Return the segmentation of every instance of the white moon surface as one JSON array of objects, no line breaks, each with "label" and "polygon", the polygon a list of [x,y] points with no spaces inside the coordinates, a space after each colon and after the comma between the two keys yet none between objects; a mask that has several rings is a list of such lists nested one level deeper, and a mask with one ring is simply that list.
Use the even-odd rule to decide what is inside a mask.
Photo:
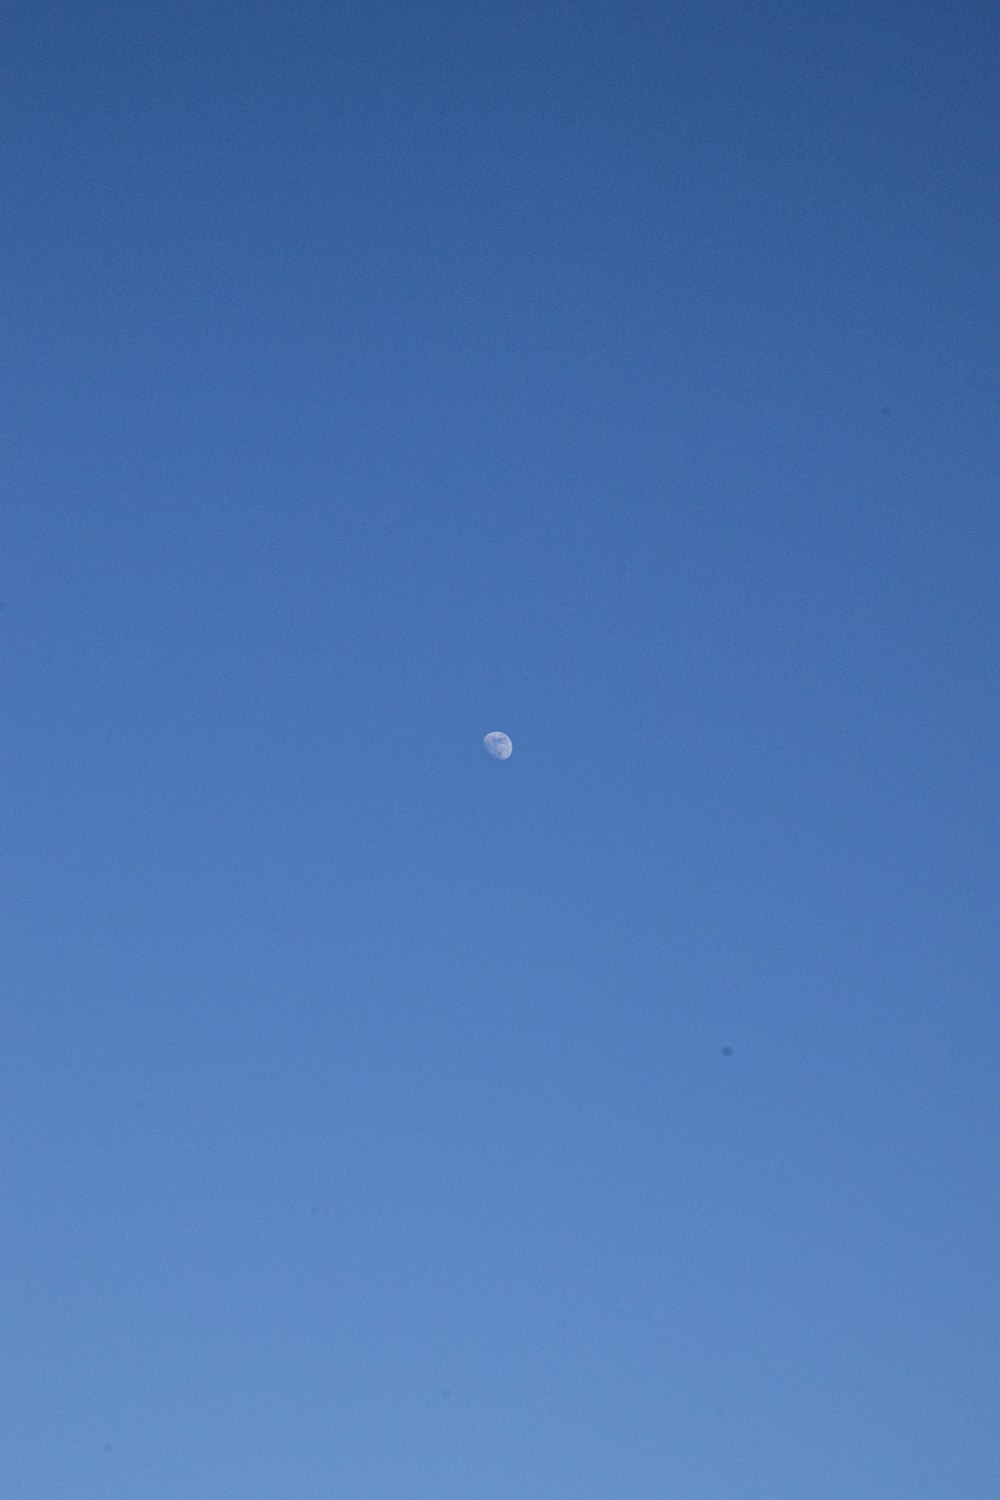
[{"label": "white moon surface", "polygon": [[488,754],[499,760],[507,760],[511,756],[513,747],[511,740],[505,733],[498,731],[491,731],[484,736],[483,745]]}]

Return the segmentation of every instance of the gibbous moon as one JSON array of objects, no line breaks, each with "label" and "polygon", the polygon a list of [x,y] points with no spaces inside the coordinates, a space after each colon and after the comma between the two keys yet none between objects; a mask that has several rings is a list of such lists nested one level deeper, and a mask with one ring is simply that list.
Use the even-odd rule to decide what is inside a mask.
[{"label": "gibbous moon", "polygon": [[512,754],[512,743],[510,739],[505,733],[498,731],[488,732],[484,737],[483,744],[488,754],[499,760],[507,760]]}]

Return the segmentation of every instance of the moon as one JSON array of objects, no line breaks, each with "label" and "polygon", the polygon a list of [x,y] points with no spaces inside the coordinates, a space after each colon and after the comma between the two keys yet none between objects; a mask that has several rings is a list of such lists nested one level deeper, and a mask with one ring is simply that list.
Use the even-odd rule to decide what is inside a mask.
[{"label": "moon", "polygon": [[484,736],[483,745],[488,754],[497,760],[506,760],[510,758],[513,747],[510,738],[504,733],[500,731],[491,731]]}]

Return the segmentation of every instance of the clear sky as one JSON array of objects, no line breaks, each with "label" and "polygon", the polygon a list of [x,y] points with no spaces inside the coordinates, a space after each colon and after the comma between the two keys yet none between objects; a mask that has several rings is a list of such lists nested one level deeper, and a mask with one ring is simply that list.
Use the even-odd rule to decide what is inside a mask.
[{"label": "clear sky", "polygon": [[[998,762],[1000,13],[985,0],[900,4],[475,3],[9,0],[2,25],[0,664],[2,826],[0,1498],[10,1500],[991,1500],[1000,1494]],[[489,730],[512,736],[508,762],[483,753]]]}]

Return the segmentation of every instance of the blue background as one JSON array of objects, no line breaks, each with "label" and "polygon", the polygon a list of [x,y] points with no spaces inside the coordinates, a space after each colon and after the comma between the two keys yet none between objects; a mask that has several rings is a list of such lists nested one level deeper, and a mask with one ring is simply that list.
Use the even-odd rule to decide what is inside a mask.
[{"label": "blue background", "polygon": [[[996,177],[1000,21],[989,4],[760,4],[42,3],[11,0],[3,25],[2,805],[2,1496],[34,1500],[989,1500],[1000,1494],[998,1256],[998,311]],[[512,760],[491,762],[480,741],[493,728],[513,736]]]}]

